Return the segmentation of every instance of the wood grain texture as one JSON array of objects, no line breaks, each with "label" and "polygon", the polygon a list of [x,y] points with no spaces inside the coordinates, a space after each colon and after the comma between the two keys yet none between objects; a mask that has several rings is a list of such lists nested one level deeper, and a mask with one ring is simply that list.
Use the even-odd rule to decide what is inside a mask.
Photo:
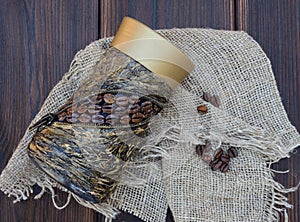
[{"label": "wood grain texture", "polygon": [[234,18],[235,20],[234,11],[234,0],[215,0],[211,1],[201,0],[188,0],[184,1],[176,0],[112,0],[104,0],[100,2],[101,20],[101,24],[100,37],[106,37],[114,35],[124,16],[129,16],[137,19],[154,29],[160,29],[178,27],[207,27],[221,29],[233,30],[235,25]]},{"label": "wood grain texture", "polygon": [[[294,0],[282,1],[266,0],[262,1],[258,0],[238,0],[236,6],[236,24],[238,30],[243,30],[250,34],[261,46],[271,61],[273,70],[282,99],[289,118],[292,124],[300,131],[300,74],[300,9],[300,0]],[[296,186],[300,180],[300,169],[299,164],[300,158],[299,147],[298,152],[292,155],[290,159],[284,159],[272,167],[277,170],[283,170],[290,169],[290,174],[277,174],[276,179],[281,183],[287,187]],[[289,222],[300,222],[300,190],[296,192],[288,194],[289,202],[294,205],[294,209],[288,211],[289,215]]]},{"label": "wood grain texture", "polygon": [[[232,30],[244,30],[254,37],[260,44],[272,62],[274,72],[285,108],[292,123],[300,130],[300,77],[298,73],[300,69],[300,0],[289,0],[285,1],[275,0],[187,0],[183,1],[177,0],[69,0],[62,1],[54,0],[44,0],[40,1],[28,0],[21,1],[13,0],[2,0],[0,6],[0,100],[0,173],[12,155],[13,150],[23,135],[27,126],[35,115],[49,92],[67,70],[72,59],[77,51],[99,37],[105,37],[114,35],[123,17],[128,15],[137,19],[155,29],[160,29],[176,27],[203,27]],[[104,222],[103,216],[72,201],[66,209],[59,211],[54,208],[49,194],[44,195],[42,199],[37,201],[31,199],[16,204],[12,204],[13,198],[9,198],[0,192],[0,222],[6,222],[73,221]],[[278,181],[289,187],[296,185],[300,179],[299,163],[300,155],[298,151],[291,159],[281,161],[273,167],[277,169],[290,169],[290,174],[277,176]],[[300,191],[288,195],[290,202],[296,206],[289,213],[291,222],[300,222]],[[137,222],[142,220],[123,212],[114,222]],[[61,205],[67,197],[59,191],[59,197]],[[169,211],[167,221],[173,221]],[[39,188],[34,188],[36,194]]]},{"label": "wood grain texture", "polygon": [[[76,52],[98,37],[98,1],[75,0],[69,1],[45,1],[26,0],[22,1],[14,0],[2,0],[0,6],[0,73],[0,111],[0,172],[4,168],[28,125],[38,111],[49,92],[67,70]],[[95,221],[96,215],[93,211],[80,206],[73,201],[65,211],[57,211],[53,206],[50,195],[46,195],[39,201],[28,200],[17,204],[12,204],[13,198],[9,198],[1,192],[0,197],[0,222],[52,221],[75,221],[79,218],[84,218],[88,221]]]}]

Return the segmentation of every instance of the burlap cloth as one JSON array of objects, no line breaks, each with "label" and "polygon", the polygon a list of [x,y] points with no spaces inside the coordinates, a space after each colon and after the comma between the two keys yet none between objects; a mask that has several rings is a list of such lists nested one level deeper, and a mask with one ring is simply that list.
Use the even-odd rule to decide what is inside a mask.
[{"label": "burlap cloth", "polygon": [[[195,69],[174,93],[169,107],[154,119],[152,126],[153,130],[160,130],[161,134],[158,146],[168,151],[169,156],[158,163],[139,169],[139,175],[148,181],[143,187],[130,187],[121,184],[109,202],[115,207],[136,215],[145,221],[165,221],[168,206],[170,207],[176,221],[276,221],[282,211],[287,220],[286,208],[291,206],[283,194],[297,189],[286,189],[274,180],[270,164],[288,156],[290,152],[300,144],[300,136],[294,127],[290,124],[280,98],[269,60],[256,42],[244,32],[222,31],[206,29],[172,29],[157,31],[181,49],[196,65]],[[27,155],[27,146],[33,134],[27,130],[7,166],[2,173],[0,179],[0,188],[5,194],[15,197],[15,201],[26,200],[32,191],[32,185],[37,184],[43,188],[41,193],[35,197],[39,199],[47,188],[54,194],[53,186],[62,188],[33,165]],[[32,124],[47,113],[56,111],[73,93],[104,51],[108,48],[112,38],[105,38],[92,43],[76,55],[69,70],[51,92]],[[224,174],[218,171],[213,172],[195,153],[195,144],[202,143],[207,139],[213,141],[213,150],[221,146],[225,149],[230,145],[239,147],[239,156],[231,162],[229,173]],[[202,100],[203,91],[220,96],[221,106],[217,108]],[[77,199],[81,204],[113,217],[115,212],[106,212],[102,206],[92,205]],[[208,106],[209,112],[203,116],[198,114],[196,108],[200,103]]]}]

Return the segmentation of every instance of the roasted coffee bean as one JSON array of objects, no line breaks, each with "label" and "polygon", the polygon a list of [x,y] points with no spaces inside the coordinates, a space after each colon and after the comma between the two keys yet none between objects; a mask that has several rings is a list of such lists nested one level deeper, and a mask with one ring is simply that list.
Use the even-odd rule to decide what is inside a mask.
[{"label": "roasted coffee bean", "polygon": [[102,95],[100,94],[96,95],[94,95],[89,98],[91,103],[98,104],[102,102]]},{"label": "roasted coffee bean", "polygon": [[214,171],[215,171],[221,167],[223,163],[221,160],[216,160],[218,161],[213,161],[211,165],[211,169]]},{"label": "roasted coffee bean", "polygon": [[224,154],[220,157],[220,161],[221,160],[224,162],[228,163],[230,160],[230,156],[228,154]]},{"label": "roasted coffee bean", "polygon": [[126,114],[127,110],[127,108],[125,107],[117,107],[113,110],[113,114],[114,114],[118,116],[122,116]]},{"label": "roasted coffee bean", "polygon": [[204,155],[203,154],[202,159],[205,163],[210,164],[211,162],[211,157],[208,155]]},{"label": "roasted coffee bean", "polygon": [[98,105],[94,104],[96,105],[90,105],[88,108],[88,112],[91,114],[95,114],[101,112],[101,107],[102,106]]},{"label": "roasted coffee bean", "polygon": [[208,111],[208,107],[204,105],[201,105],[197,107],[197,109],[198,113],[202,114],[206,114]]},{"label": "roasted coffee bean", "polygon": [[87,106],[85,105],[81,105],[77,108],[77,112],[81,114],[86,112],[87,110]]},{"label": "roasted coffee bean", "polygon": [[74,123],[78,121],[78,119],[76,118],[68,117],[67,116],[66,121],[70,123]]},{"label": "roasted coffee bean", "polygon": [[79,114],[75,112],[73,113],[72,114],[67,116],[67,117],[78,118],[79,116]]},{"label": "roasted coffee bean", "polygon": [[219,159],[220,159],[221,155],[222,156],[224,152],[221,148],[218,148],[214,153],[214,158]]},{"label": "roasted coffee bean", "polygon": [[205,151],[205,145],[201,145],[200,144],[196,145],[196,153],[200,156],[202,156]]},{"label": "roasted coffee bean", "polygon": [[57,118],[58,116],[58,121],[61,122],[62,122],[66,119],[67,115],[67,113],[65,112],[63,112],[59,114],[58,114]]},{"label": "roasted coffee bean", "polygon": [[205,143],[205,149],[206,151],[210,151],[212,148],[212,144],[210,140],[206,140]]},{"label": "roasted coffee bean", "polygon": [[145,119],[149,118],[153,116],[153,113],[151,112],[149,113],[143,113],[144,115],[143,119],[144,118]]},{"label": "roasted coffee bean", "polygon": [[104,124],[105,122],[105,117],[101,115],[93,115],[92,118],[92,122],[98,124]]},{"label": "roasted coffee bean", "polygon": [[71,106],[73,107],[69,107],[67,110],[67,115],[72,115],[73,112],[75,112],[76,108],[75,106]]},{"label": "roasted coffee bean", "polygon": [[115,97],[116,104],[119,106],[127,106],[129,102],[128,99],[128,97],[124,95],[119,95]]},{"label": "roasted coffee bean", "polygon": [[78,119],[79,121],[83,123],[87,123],[90,122],[91,118],[89,115],[85,114],[81,114],[79,118]]},{"label": "roasted coffee bean", "polygon": [[111,104],[114,103],[114,98],[116,97],[112,94],[107,93],[107,95],[106,93],[103,97],[103,99],[107,104]]},{"label": "roasted coffee bean", "polygon": [[232,158],[234,158],[238,156],[238,153],[236,149],[237,148],[231,147],[227,150],[228,155]]},{"label": "roasted coffee bean", "polygon": [[119,119],[116,115],[111,114],[111,115],[106,116],[106,123],[112,125],[117,124]]},{"label": "roasted coffee bean", "polygon": [[112,105],[108,104],[104,104],[102,107],[102,111],[107,114],[111,114],[112,110]]},{"label": "roasted coffee bean", "polygon": [[129,114],[134,114],[140,112],[141,110],[140,106],[137,104],[135,104],[131,106],[129,112]]},{"label": "roasted coffee bean", "polygon": [[224,162],[220,168],[220,171],[224,173],[226,173],[229,169],[229,164]]},{"label": "roasted coffee bean", "polygon": [[153,108],[152,106],[152,102],[148,101],[146,101],[142,103],[141,106],[142,112],[147,113],[152,112]]},{"label": "roasted coffee bean", "polygon": [[136,113],[132,115],[132,117],[131,121],[134,123],[140,123],[141,122],[143,118],[143,114],[141,113]]},{"label": "roasted coffee bean", "polygon": [[204,93],[203,95],[203,99],[208,102],[211,100],[209,99],[213,96],[209,93]]},{"label": "roasted coffee bean", "polygon": [[154,111],[155,115],[156,114],[160,112],[161,110],[161,108],[155,105],[153,105],[154,109],[153,107]]},{"label": "roasted coffee bean", "polygon": [[220,98],[216,95],[212,96],[210,99],[210,103],[216,107],[219,107],[221,104]]},{"label": "roasted coffee bean", "polygon": [[132,104],[137,104],[139,101],[139,96],[135,95],[131,95],[129,98],[129,103]]},{"label": "roasted coffee bean", "polygon": [[120,123],[123,124],[129,124],[131,120],[130,116],[126,115],[124,117],[123,115],[120,119]]}]

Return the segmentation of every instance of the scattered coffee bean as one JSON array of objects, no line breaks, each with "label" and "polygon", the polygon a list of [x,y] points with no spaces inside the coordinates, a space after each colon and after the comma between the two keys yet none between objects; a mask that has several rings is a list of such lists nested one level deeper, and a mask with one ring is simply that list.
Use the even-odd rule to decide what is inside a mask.
[{"label": "scattered coffee bean", "polygon": [[73,113],[71,114],[73,115],[69,115],[66,117],[78,118],[79,116],[79,114],[75,112]]},{"label": "scattered coffee bean", "polygon": [[215,150],[214,154],[214,158],[219,159],[220,159],[224,152],[222,149],[223,148],[217,148],[219,149]]},{"label": "scattered coffee bean", "polygon": [[110,104],[114,103],[114,95],[112,94],[107,93],[107,95],[106,93],[103,97],[103,99],[106,103]]},{"label": "scattered coffee bean", "polygon": [[238,156],[238,153],[236,149],[237,148],[231,147],[227,150],[228,155],[232,158],[234,158]]},{"label": "scattered coffee bean", "polygon": [[198,113],[205,114],[208,112],[208,107],[204,105],[201,105],[197,107],[197,109]]},{"label": "scattered coffee bean", "polygon": [[90,116],[84,113],[85,114],[81,114],[78,120],[83,123],[87,123],[90,122],[91,118]]},{"label": "scattered coffee bean", "polygon": [[220,166],[220,171],[224,173],[226,173],[229,169],[229,164],[227,163],[223,163],[221,167]]},{"label": "scattered coffee bean", "polygon": [[216,107],[219,107],[221,104],[220,98],[217,96],[215,95],[210,98],[210,103]]},{"label": "scattered coffee bean", "polygon": [[92,118],[92,122],[98,124],[104,124],[105,122],[105,117],[101,115],[93,115]]},{"label": "scattered coffee bean", "polygon": [[132,115],[132,120],[130,120],[134,123],[140,123],[141,122],[143,118],[143,114],[141,113],[136,113]]},{"label": "scattered coffee bean", "polygon": [[118,115],[116,116],[121,116],[125,115],[127,111],[126,107],[117,107],[113,110],[113,114]]},{"label": "scattered coffee bean", "polygon": [[120,123],[123,124],[129,124],[131,120],[131,118],[127,115],[123,116],[120,118]]},{"label": "scattered coffee bean", "polygon": [[212,148],[212,144],[210,140],[206,140],[205,145],[205,149],[206,151],[210,151]]},{"label": "scattered coffee bean", "polygon": [[77,108],[77,112],[81,114],[86,112],[87,110],[87,106],[85,105],[81,105]]},{"label": "scattered coffee bean", "polygon": [[204,93],[203,95],[203,99],[208,102],[209,102],[212,96],[210,93]]},{"label": "scattered coffee bean", "polygon": [[227,154],[223,154],[220,158],[221,161],[228,163],[230,160],[230,156]]},{"label": "scattered coffee bean", "polygon": [[205,145],[201,145],[200,144],[196,145],[196,151],[197,155],[202,156],[205,150]]},{"label": "scattered coffee bean", "polygon": [[203,155],[202,158],[202,159],[205,163],[210,164],[211,160],[211,157],[207,155]]},{"label": "scattered coffee bean", "polygon": [[211,169],[214,171],[215,171],[221,167],[223,163],[221,160],[216,160],[218,161],[213,161],[211,165]]}]

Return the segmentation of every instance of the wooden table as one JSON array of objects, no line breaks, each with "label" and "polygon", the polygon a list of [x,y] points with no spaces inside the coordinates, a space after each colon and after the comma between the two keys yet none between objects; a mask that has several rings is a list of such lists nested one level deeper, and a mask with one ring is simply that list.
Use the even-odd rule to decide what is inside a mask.
[{"label": "wooden table", "polygon": [[[123,16],[128,15],[138,19],[155,29],[178,27],[196,27],[232,30],[243,30],[253,36],[259,43],[271,60],[274,72],[285,108],[292,123],[300,130],[300,7],[300,0],[194,0],[181,1],[177,0],[68,0],[61,1],[55,0],[42,0],[38,1],[28,0],[1,0],[0,9],[0,101],[0,172],[3,170],[28,125],[38,111],[49,92],[67,70],[72,59],[76,52],[98,38],[114,35]],[[81,206],[74,201],[64,210],[59,211],[54,208],[49,195],[44,195],[42,199],[37,201],[31,199],[17,204],[12,204],[13,198],[8,198],[1,192],[0,197],[0,222],[86,221],[93,222],[105,220],[101,215]],[[288,187],[296,185],[300,180],[300,153],[298,152],[289,159],[281,161],[273,167],[277,169],[290,169],[290,174],[276,176],[279,182]],[[291,222],[300,222],[300,191],[287,195],[290,202],[294,204],[294,209],[289,211],[289,218]],[[120,215],[116,221],[141,221],[125,213]],[[169,213],[168,221],[173,221]]]}]

